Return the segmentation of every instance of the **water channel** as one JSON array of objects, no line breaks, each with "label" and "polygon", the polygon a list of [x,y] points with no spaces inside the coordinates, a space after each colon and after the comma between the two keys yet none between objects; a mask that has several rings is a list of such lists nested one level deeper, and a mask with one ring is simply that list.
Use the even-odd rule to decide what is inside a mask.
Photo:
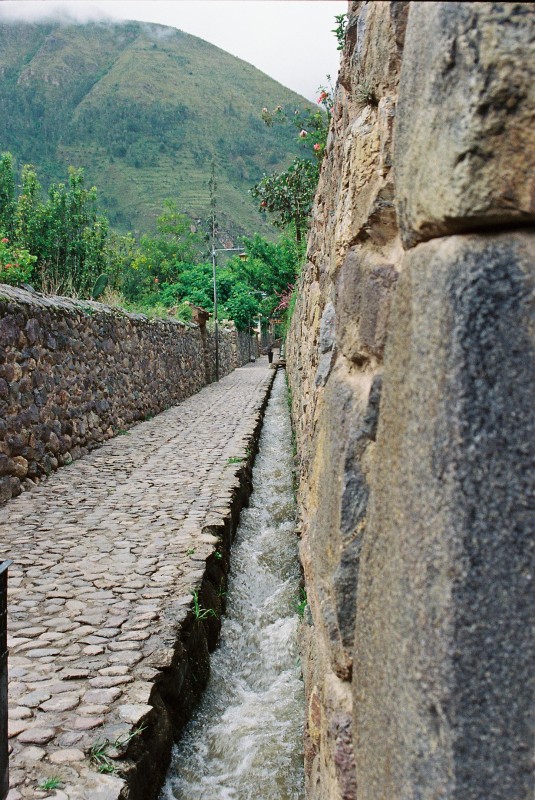
[{"label": "water channel", "polygon": [[220,645],[212,657],[212,672],[208,687],[197,711],[174,750],[172,763],[159,800],[302,800],[304,793],[302,734],[304,699],[296,636],[298,621],[296,610],[299,582],[292,475],[291,432],[284,373],[279,369],[266,412],[253,474],[253,491],[248,508],[243,510],[232,552],[232,567],[229,580],[227,614],[224,620]]}]

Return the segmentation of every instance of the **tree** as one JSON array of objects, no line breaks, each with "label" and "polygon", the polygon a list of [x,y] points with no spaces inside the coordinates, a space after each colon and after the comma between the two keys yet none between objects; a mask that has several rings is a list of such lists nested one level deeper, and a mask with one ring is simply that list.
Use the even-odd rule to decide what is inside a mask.
[{"label": "tree", "polygon": [[37,255],[41,274],[41,286],[45,290],[88,297],[98,277],[107,269],[107,246],[108,220],[98,213],[96,188],[85,188],[83,170],[70,167],[68,184],[53,184],[49,189],[47,202],[40,211],[40,223],[29,249]]},{"label": "tree", "polygon": [[[164,202],[165,211],[157,220],[157,228],[159,236],[142,235],[132,266],[138,278],[138,291],[167,283],[171,284],[176,282],[185,264],[192,264],[198,261],[203,245],[203,238],[195,229],[190,218],[178,211],[176,204],[171,199]],[[132,281],[127,282],[132,287]]]},{"label": "tree", "polygon": [[270,212],[273,216],[273,222],[277,227],[284,228],[293,223],[297,244],[300,245],[307,227],[307,223],[317,187],[319,171],[317,162],[297,158],[285,172],[272,174],[265,177],[251,189],[252,196],[260,200],[260,209]]},{"label": "tree", "polygon": [[33,254],[38,256],[40,233],[42,226],[43,204],[41,200],[41,186],[38,180],[36,172],[32,165],[24,165],[22,172],[22,179],[21,192],[16,203],[14,215],[14,237],[17,244],[28,249]]},{"label": "tree", "polygon": [[15,285],[27,282],[31,275],[34,263],[36,259],[26,250],[10,243],[7,237],[0,238],[0,283]]},{"label": "tree", "polygon": [[12,155],[9,153],[3,153],[0,157],[0,232],[3,237],[12,238],[14,231],[15,199],[15,184]]},{"label": "tree", "polygon": [[250,286],[241,282],[236,282],[232,289],[231,294],[221,308],[221,317],[233,320],[237,329],[242,331],[249,330],[252,322],[259,314],[261,305],[259,296],[252,291]]},{"label": "tree", "polygon": [[262,120],[270,127],[277,123],[291,123],[299,131],[298,139],[310,151],[311,159],[296,158],[285,172],[265,175],[262,180],[251,189],[252,196],[260,200],[260,210],[271,212],[275,226],[283,228],[293,223],[297,244],[300,245],[305,232],[319,177],[319,167],[324,155],[333,104],[332,88],[327,89],[323,86],[318,89],[320,93],[317,101],[319,108],[312,111],[308,110],[302,111],[296,110],[291,114],[279,105],[271,113],[265,106],[262,110]]},{"label": "tree", "polygon": [[157,221],[157,229],[163,239],[173,245],[176,261],[193,262],[198,257],[202,244],[202,238],[197,232],[191,220],[186,214],[179,212],[176,202],[168,198],[164,203],[164,211]]}]

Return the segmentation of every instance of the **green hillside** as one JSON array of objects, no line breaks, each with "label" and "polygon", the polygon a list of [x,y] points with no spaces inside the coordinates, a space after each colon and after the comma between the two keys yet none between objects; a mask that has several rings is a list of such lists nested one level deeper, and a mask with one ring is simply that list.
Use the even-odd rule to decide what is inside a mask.
[{"label": "green hillside", "polygon": [[188,216],[205,220],[209,214],[208,182],[213,159],[217,166],[219,228],[233,237],[240,233],[267,232],[268,226],[248,195],[248,189],[267,172],[287,167],[299,150],[294,131],[277,126],[267,129],[260,117],[261,108],[282,105],[288,109],[312,107],[310,103],[245,62],[200,39],[169,27],[135,22],[76,25],[9,23],[0,24],[0,151],[11,151],[19,164],[34,163],[44,184],[65,179],[67,164],[85,168],[87,183],[99,187],[101,204],[115,229],[141,231],[151,230],[165,198],[173,198]]}]

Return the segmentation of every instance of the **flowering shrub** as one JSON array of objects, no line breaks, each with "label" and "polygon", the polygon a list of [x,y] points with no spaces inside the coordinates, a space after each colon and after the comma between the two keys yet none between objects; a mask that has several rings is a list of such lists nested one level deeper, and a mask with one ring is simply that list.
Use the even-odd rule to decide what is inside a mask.
[{"label": "flowering shrub", "polygon": [[276,292],[279,299],[279,303],[275,308],[273,312],[274,313],[287,310],[290,304],[293,295],[295,291],[295,284],[289,284],[282,293]]},{"label": "flowering shrub", "polygon": [[279,105],[271,112],[266,106],[261,109],[261,117],[265,124],[270,127],[277,123],[290,123],[295,126],[298,132],[298,138],[307,149],[312,149],[312,154],[320,163],[323,158],[330,122],[333,105],[333,90],[330,84],[330,76],[326,76],[329,83],[329,87],[321,86],[317,89],[319,93],[317,103],[321,108],[312,111],[308,109],[304,111],[296,109],[290,114]]},{"label": "flowering shrub", "polygon": [[0,283],[12,285],[17,285],[27,282],[31,276],[34,264],[37,259],[26,250],[15,246],[11,246],[7,237],[0,238]]}]

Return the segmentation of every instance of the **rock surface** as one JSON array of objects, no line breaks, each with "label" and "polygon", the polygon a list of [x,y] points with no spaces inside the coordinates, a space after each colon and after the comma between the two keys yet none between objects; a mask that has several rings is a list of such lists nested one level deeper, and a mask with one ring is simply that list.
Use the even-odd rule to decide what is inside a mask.
[{"label": "rock surface", "polygon": [[487,227],[494,229],[505,224],[534,223],[535,213],[535,17],[532,3],[485,3],[415,2],[411,4],[406,35],[395,128],[395,152],[396,202],[404,244],[409,246],[436,236]]},{"label": "rock surface", "polygon": [[535,260],[531,234],[513,228],[533,224],[534,4],[350,2],[346,39],[327,146],[314,207],[307,256],[287,344],[287,361],[298,450],[301,552],[309,604],[302,629],[303,663],[307,701],[305,763],[308,800],[366,800],[445,797],[480,800],[527,797],[532,773],[528,758],[534,736],[529,711],[529,659],[535,659],[534,639],[528,637],[527,609],[534,607],[530,529],[534,526],[530,469],[533,462],[533,330],[530,322]]},{"label": "rock surface", "polygon": [[528,797],[534,782],[527,745],[535,733],[529,724],[535,690],[532,665],[533,643],[530,621],[535,602],[532,567],[535,562],[534,528],[535,464],[535,335],[529,324],[535,313],[535,232],[449,237],[422,244],[406,254],[394,307],[385,372],[366,532],[362,547],[356,622],[354,680],[354,735],[360,798],[420,796],[463,798]]}]

